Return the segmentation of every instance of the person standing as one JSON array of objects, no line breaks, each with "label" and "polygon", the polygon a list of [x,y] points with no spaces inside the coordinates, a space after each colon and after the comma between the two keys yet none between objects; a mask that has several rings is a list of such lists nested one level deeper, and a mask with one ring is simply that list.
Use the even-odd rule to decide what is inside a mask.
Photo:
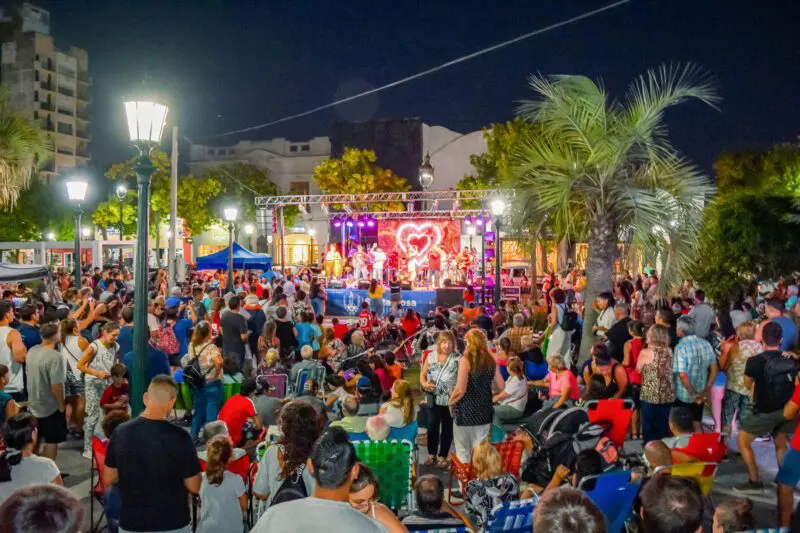
[{"label": "person standing", "polygon": [[443,250],[438,245],[434,245],[429,252],[428,261],[428,268],[427,275],[428,285],[433,288],[441,286],[441,280],[442,258],[444,254]]},{"label": "person standing", "polygon": [[780,347],[780,351],[791,351],[797,346],[798,332],[797,326],[791,318],[784,316],[785,305],[783,300],[776,298],[771,298],[766,301],[765,310],[766,315],[769,320],[762,322],[755,340],[761,340],[763,329],[766,323],[772,322],[777,324],[781,327],[782,333],[782,339]]},{"label": "person standing", "polygon": [[709,395],[718,372],[718,366],[713,349],[708,341],[696,335],[692,319],[687,316],[680,316],[677,321],[676,330],[680,340],[675,349],[673,362],[674,366],[674,373],[678,375],[675,383],[676,405],[681,405],[689,408],[692,413],[695,432],[702,433],[702,419],[704,404]]},{"label": "person standing", "polygon": [[86,412],[84,423],[84,457],[91,460],[91,440],[98,422],[102,415],[102,409],[99,402],[109,382],[111,368],[119,356],[119,345],[115,342],[120,330],[116,322],[108,322],[101,328],[101,337],[90,344],[84,352],[78,365],[78,369],[85,374]]},{"label": "person standing", "polygon": [[27,358],[28,410],[37,418],[40,443],[43,443],[41,455],[55,461],[58,449],[58,444],[66,440],[67,432],[65,413],[65,392],[66,368],[64,358],[55,348],[59,341],[59,326],[55,324],[45,324],[40,330],[42,342],[31,348]]},{"label": "person standing", "polygon": [[[153,379],[144,395],[145,409],[139,417],[123,424],[116,429],[108,445],[105,469],[102,475],[104,485],[108,488],[118,484],[122,503],[120,522],[121,531],[191,533],[188,493],[198,494],[201,486],[200,466],[192,440],[188,433],[181,428],[170,423],[167,419],[173,408],[179,388],[171,377],[161,374]],[[154,451],[153,444],[158,442],[158,449]]]},{"label": "person standing", "polygon": [[229,311],[222,314],[220,321],[220,326],[222,330],[223,346],[223,354],[225,358],[232,358],[237,361],[238,369],[242,370],[246,353],[245,343],[249,340],[249,330],[246,318],[239,313],[240,305],[240,301],[238,296],[232,296],[228,303]]},{"label": "person standing", "polygon": [[622,363],[624,358],[624,346],[632,337],[628,330],[628,326],[631,321],[630,315],[630,305],[627,303],[618,303],[614,306],[613,310],[616,321],[606,333],[610,357],[620,363]]},{"label": "person standing", "polygon": [[181,361],[184,367],[192,360],[197,358],[200,372],[204,379],[204,386],[193,391],[193,401],[194,411],[192,419],[191,436],[196,440],[200,430],[206,423],[216,421],[223,396],[222,373],[223,359],[217,347],[213,341],[211,328],[208,322],[202,321],[195,327],[187,354]]},{"label": "person standing", "polygon": [[448,404],[451,393],[455,387],[459,365],[460,354],[456,353],[456,342],[452,332],[444,331],[437,336],[434,349],[430,351],[424,361],[420,376],[421,387],[426,394],[426,401],[428,414],[427,435],[428,457],[425,464],[431,465],[438,457],[438,466],[447,467],[449,463],[448,457],[453,437],[453,420]]},{"label": "person standing", "polygon": [[382,284],[384,280],[384,269],[387,258],[386,254],[377,243],[375,243],[372,250],[373,266],[373,276],[378,282]]},{"label": "person standing", "polygon": [[572,365],[571,348],[571,339],[574,329],[570,330],[565,330],[566,325],[565,317],[570,308],[566,303],[567,296],[565,291],[559,288],[555,288],[550,291],[550,297],[553,303],[549,316],[549,323],[550,337],[547,345],[546,356],[559,355],[564,359],[570,369]]},{"label": "person standing", "polygon": [[695,293],[695,302],[688,314],[689,317],[693,319],[694,325],[695,335],[702,339],[709,340],[711,332],[711,328],[715,321],[715,314],[713,310],[709,305],[705,303],[705,292],[698,289]]},{"label": "person standing", "polygon": [[371,279],[368,292],[370,312],[375,314],[378,319],[382,318],[383,314],[383,299],[384,287],[375,279]]},{"label": "person standing", "polygon": [[27,349],[19,332],[10,326],[14,320],[13,303],[3,299],[0,303],[0,364],[6,365],[9,369],[9,381],[4,390],[17,402],[25,401],[26,397],[24,387],[24,366],[27,354]]},{"label": "person standing", "polygon": [[25,304],[18,311],[20,321],[19,326],[19,331],[25,345],[28,350],[41,342],[41,336],[39,330],[39,313],[36,305],[30,304]]},{"label": "person standing", "polygon": [[494,359],[489,352],[486,336],[479,328],[473,328],[464,335],[466,344],[464,356],[460,359],[456,383],[448,402],[454,414],[454,437],[457,457],[463,464],[471,461],[472,451],[478,444],[489,436],[493,416],[492,397],[492,386],[497,390],[503,390],[504,382]]},{"label": "person standing", "polygon": [[669,330],[666,325],[656,324],[650,327],[646,335],[647,347],[640,352],[636,367],[641,376],[640,404],[642,428],[643,444],[660,439],[669,435],[668,423],[670,410],[674,403],[675,397],[673,389],[673,354],[669,346]]}]

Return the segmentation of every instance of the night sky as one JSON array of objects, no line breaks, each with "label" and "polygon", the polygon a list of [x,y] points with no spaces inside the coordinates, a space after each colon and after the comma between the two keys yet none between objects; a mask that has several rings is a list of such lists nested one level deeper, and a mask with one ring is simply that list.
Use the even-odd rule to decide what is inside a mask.
[{"label": "night sky", "polygon": [[[185,136],[201,143],[204,136],[280,118],[417,72],[459,56],[610,3],[604,0],[504,0],[493,2],[470,0],[415,2],[399,0],[294,1],[240,0],[39,0],[34,3],[51,11],[51,31],[59,46],[71,44],[88,49],[93,87],[93,162],[99,167],[129,156],[121,101],[146,78],[170,105],[170,124],[177,122]],[[378,117],[420,116],[426,122],[465,132],[511,118],[517,103],[531,94],[525,83],[529,73],[575,73],[602,78],[609,91],[622,92],[635,75],[665,62],[697,62],[715,74],[723,100],[721,112],[695,103],[679,107],[667,116],[675,145],[707,170],[719,151],[744,146],[756,147],[797,139],[800,78],[800,3],[793,0],[636,0],[622,7],[517,44],[348,105],[248,134],[247,138],[287,137],[298,140],[327,134],[333,120]]]}]

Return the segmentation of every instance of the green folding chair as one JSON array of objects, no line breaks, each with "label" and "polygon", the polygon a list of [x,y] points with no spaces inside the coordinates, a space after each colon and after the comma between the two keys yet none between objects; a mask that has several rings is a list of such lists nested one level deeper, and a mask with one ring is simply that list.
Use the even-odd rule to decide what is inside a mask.
[{"label": "green folding chair", "polygon": [[381,491],[380,502],[392,509],[410,508],[413,503],[412,492],[412,453],[413,445],[409,440],[393,441],[361,441],[353,442],[359,460],[370,468],[379,480]]}]

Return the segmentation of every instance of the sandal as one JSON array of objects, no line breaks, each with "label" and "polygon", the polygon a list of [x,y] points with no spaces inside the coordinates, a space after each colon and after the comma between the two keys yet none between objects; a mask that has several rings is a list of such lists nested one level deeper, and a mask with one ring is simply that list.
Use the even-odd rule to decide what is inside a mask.
[{"label": "sandal", "polygon": [[450,466],[450,462],[448,458],[444,457],[440,457],[439,459],[438,457],[437,465],[441,468],[447,468]]},{"label": "sandal", "polygon": [[433,465],[435,460],[435,456],[433,455],[428,455],[425,460],[423,464],[427,466],[429,466]]}]

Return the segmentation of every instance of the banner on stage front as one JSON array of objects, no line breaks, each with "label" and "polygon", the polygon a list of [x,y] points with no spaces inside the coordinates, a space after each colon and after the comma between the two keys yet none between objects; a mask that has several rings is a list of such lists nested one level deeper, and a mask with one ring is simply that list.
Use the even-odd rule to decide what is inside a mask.
[{"label": "banner on stage front", "polygon": [[[361,303],[369,300],[367,290],[353,289],[327,289],[326,315],[335,316],[358,316]],[[401,291],[402,309],[411,308],[424,317],[431,311],[435,311],[437,291]],[[383,315],[391,314],[391,302],[388,298],[389,294],[387,291],[383,300]]]}]

